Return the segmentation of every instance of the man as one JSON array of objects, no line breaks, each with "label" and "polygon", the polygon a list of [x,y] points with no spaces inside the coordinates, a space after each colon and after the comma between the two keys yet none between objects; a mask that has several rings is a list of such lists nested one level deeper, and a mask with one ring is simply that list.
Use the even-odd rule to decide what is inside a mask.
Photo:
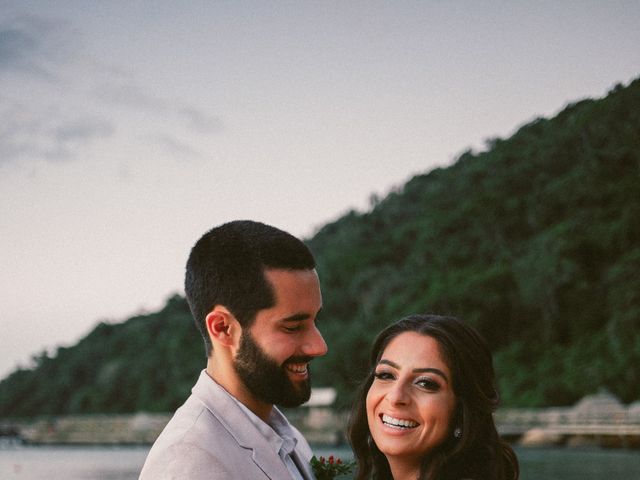
[{"label": "man", "polygon": [[310,463],[312,453],[307,442],[274,405],[293,407],[306,402],[310,395],[310,359],[326,354],[327,346],[316,326],[316,318],[323,304],[313,255],[300,240],[274,227],[251,221],[234,221],[215,228],[205,234],[193,247],[186,266],[185,291],[193,316],[205,342],[207,363],[188,399],[176,412],[151,449],[140,476],[140,480],[177,479],[199,480],[204,479],[313,479]]}]

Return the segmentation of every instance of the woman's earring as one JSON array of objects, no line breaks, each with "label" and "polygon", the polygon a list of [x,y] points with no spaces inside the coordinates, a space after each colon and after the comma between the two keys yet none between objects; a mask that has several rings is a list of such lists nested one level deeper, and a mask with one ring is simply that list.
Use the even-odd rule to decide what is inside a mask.
[{"label": "woman's earring", "polygon": [[462,438],[462,430],[460,427],[456,427],[458,428],[455,428],[453,433],[454,437],[454,438],[458,439]]}]

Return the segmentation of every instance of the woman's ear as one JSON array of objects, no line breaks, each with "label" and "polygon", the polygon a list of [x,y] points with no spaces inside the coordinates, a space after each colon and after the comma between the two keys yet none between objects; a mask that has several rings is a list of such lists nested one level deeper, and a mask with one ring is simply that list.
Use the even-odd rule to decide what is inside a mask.
[{"label": "woman's ear", "polygon": [[208,334],[213,344],[216,344],[229,347],[234,345],[235,331],[239,325],[232,313],[226,308],[220,305],[216,305],[205,318],[205,321]]}]

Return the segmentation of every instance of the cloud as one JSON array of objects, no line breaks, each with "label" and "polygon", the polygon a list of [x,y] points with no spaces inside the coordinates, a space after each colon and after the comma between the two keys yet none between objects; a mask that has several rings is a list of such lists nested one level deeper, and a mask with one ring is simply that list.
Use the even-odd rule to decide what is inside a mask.
[{"label": "cloud", "polygon": [[55,72],[57,64],[64,62],[76,42],[72,41],[73,34],[67,22],[51,19],[46,19],[30,15],[22,15],[0,23],[0,75],[10,73],[23,73],[43,79],[52,81],[58,79]]},{"label": "cloud", "polygon": [[19,67],[25,63],[25,58],[30,57],[37,48],[37,39],[25,32],[15,29],[11,29],[3,28],[0,32],[0,67],[4,68]]},{"label": "cloud", "polygon": [[202,110],[174,99],[169,99],[154,95],[132,82],[104,84],[94,90],[96,97],[107,104],[125,107],[130,109],[147,111],[162,116],[171,116],[183,123],[186,128],[197,133],[214,133],[223,129],[223,123],[219,117],[210,115]]},{"label": "cloud", "polygon": [[0,98],[3,105],[0,109],[0,118],[4,118],[0,125],[0,165],[26,160],[66,160],[75,158],[80,148],[96,140],[110,136],[115,132],[115,127],[105,119],[90,115],[79,115],[66,118],[56,109],[52,108],[36,111],[21,103],[9,103],[4,99]]},{"label": "cloud", "polygon": [[132,83],[126,84],[103,84],[94,90],[97,98],[104,102],[112,105],[123,106],[136,109],[149,110],[159,112],[165,111],[169,108],[167,102],[144,91],[138,86]]},{"label": "cloud", "polygon": [[153,137],[151,140],[173,156],[182,160],[187,160],[197,158],[203,158],[204,155],[186,143],[179,140],[169,135],[164,134],[160,134]]},{"label": "cloud", "polygon": [[215,132],[221,130],[223,127],[222,121],[218,117],[210,116],[199,110],[192,107],[182,107],[177,110],[177,113],[183,117],[188,122],[188,126],[193,130],[203,132]]},{"label": "cloud", "polygon": [[[145,137],[176,158],[185,159],[204,158],[203,154],[180,138],[176,131],[183,130],[184,138],[215,133],[224,128],[220,118],[180,99],[158,95],[135,81],[133,72],[128,71],[126,67],[109,65],[84,50],[86,46],[80,31],[67,21],[30,15],[14,16],[10,19],[7,14],[7,20],[0,19],[0,135],[0,167],[20,162],[74,160],[85,147],[98,140],[114,136],[117,125],[130,123],[134,115],[144,115],[144,120],[133,124],[133,128],[141,128],[151,132]],[[168,122],[171,126],[171,135],[165,134]]]},{"label": "cloud", "polygon": [[75,86],[69,82],[74,77],[69,73],[79,58],[78,53],[82,43],[80,34],[65,20],[23,14],[0,19],[0,119],[0,166],[15,163],[41,160],[50,161],[68,160],[75,158],[81,148],[98,139],[111,136],[116,128],[101,115],[73,107],[62,100],[60,92],[70,93],[75,91]]}]

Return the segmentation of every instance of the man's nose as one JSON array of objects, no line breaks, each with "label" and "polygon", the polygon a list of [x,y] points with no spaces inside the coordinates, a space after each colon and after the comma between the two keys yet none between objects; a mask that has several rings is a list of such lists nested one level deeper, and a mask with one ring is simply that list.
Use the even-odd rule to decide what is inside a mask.
[{"label": "man's nose", "polygon": [[308,333],[305,339],[305,343],[303,346],[303,354],[311,356],[322,356],[326,354],[328,350],[327,345],[322,335],[315,325]]}]

